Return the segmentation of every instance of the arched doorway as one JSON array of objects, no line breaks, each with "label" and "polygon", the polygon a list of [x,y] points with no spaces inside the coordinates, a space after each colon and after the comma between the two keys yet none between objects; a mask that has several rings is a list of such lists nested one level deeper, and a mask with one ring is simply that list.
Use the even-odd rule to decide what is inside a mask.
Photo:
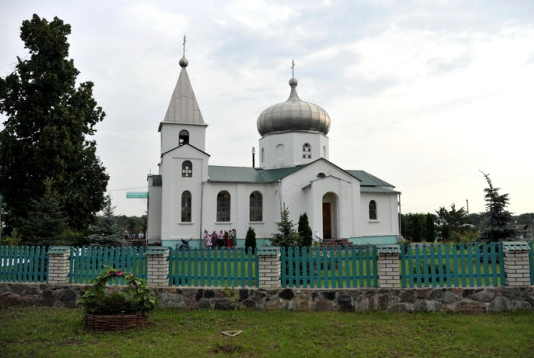
[{"label": "arched doorway", "polygon": [[323,238],[326,239],[335,238],[337,234],[337,197],[335,193],[329,192],[324,195],[322,201],[322,207],[323,229]]}]

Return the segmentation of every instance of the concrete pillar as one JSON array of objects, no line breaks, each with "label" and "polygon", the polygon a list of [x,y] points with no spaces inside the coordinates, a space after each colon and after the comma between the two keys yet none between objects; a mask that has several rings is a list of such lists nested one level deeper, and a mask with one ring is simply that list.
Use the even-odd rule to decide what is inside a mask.
[{"label": "concrete pillar", "polygon": [[378,261],[379,288],[400,288],[400,259],[399,261],[400,253],[400,245],[377,245]]},{"label": "concrete pillar", "polygon": [[277,289],[281,286],[280,283],[281,266],[280,261],[280,247],[262,247],[257,250],[259,269],[259,288],[268,289]]},{"label": "concrete pillar", "polygon": [[149,247],[146,252],[147,258],[147,286],[168,286],[169,264],[168,255],[169,257],[169,252],[168,247],[161,247]]},{"label": "concrete pillar", "polygon": [[51,246],[48,252],[48,283],[55,284],[64,284],[69,283],[70,255],[70,246]]},{"label": "concrete pillar", "polygon": [[529,253],[530,249],[527,242],[503,242],[504,258],[504,265],[506,277],[506,286],[526,286],[530,285],[530,276]]}]

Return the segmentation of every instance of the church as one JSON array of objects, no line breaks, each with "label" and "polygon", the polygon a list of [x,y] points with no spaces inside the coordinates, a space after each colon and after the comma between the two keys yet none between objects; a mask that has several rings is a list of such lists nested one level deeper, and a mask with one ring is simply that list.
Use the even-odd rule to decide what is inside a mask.
[{"label": "church", "polygon": [[257,127],[260,137],[258,147],[258,164],[251,167],[216,166],[209,164],[210,155],[206,151],[206,132],[208,125],[203,118],[187,71],[188,61],[184,54],[179,63],[181,71],[164,118],[159,124],[161,143],[159,173],[148,175],[148,242],[173,247],[184,239],[192,239],[190,247],[202,246],[203,230],[229,231],[236,228],[238,247],[242,247],[249,227],[255,230],[258,246],[269,245],[284,207],[289,208],[290,218],[296,225],[301,214],[306,213],[313,232],[317,232],[325,239],[343,239],[354,244],[394,244],[399,236],[399,218],[400,194],[391,184],[364,171],[344,169],[329,161],[329,132],[331,120],[327,112],[318,105],[301,100],[297,92],[298,81],[294,76],[289,81],[289,99],[266,108],[257,119]]}]

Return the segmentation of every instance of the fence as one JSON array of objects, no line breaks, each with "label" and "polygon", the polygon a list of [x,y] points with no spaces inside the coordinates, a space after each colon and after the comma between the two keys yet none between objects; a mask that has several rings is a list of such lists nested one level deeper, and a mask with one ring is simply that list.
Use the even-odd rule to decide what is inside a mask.
[{"label": "fence", "polygon": [[[108,268],[113,268],[134,274],[141,278],[147,278],[147,260],[144,248],[130,247],[70,247],[70,254],[69,277],[69,283],[88,283],[98,276],[103,269]],[[124,284],[124,278],[116,279],[109,283],[115,285]]]},{"label": "fence", "polygon": [[378,275],[376,246],[359,246],[361,247],[327,248],[295,248],[281,249],[281,287],[320,288],[337,288],[378,287]]},{"label": "fence", "polygon": [[[146,278],[149,284],[158,286],[195,287],[328,288],[344,288],[401,287],[405,288],[434,287],[498,287],[508,285],[520,286],[534,283],[534,269],[533,242],[511,242],[505,247],[503,243],[441,244],[421,244],[410,246],[371,246],[332,248],[260,248],[256,251],[246,252],[242,249],[226,249],[216,250],[194,249],[183,251],[159,247],[140,248],[124,247],[116,248],[94,247],[0,247],[0,282],[15,282],[88,283],[98,275],[103,268],[111,267],[133,273],[142,278]],[[117,279],[110,284],[119,285],[125,283]]]},{"label": "fence", "polygon": [[0,246],[0,282],[47,282],[48,274],[48,264],[47,247],[43,246],[20,247],[6,246]]},{"label": "fence", "polygon": [[259,275],[259,271],[258,258],[255,251],[251,250],[247,251],[239,249],[216,249],[210,250],[200,249],[180,250],[171,248],[169,251],[169,286],[234,287],[257,287],[259,283],[258,279]]},{"label": "fence", "polygon": [[481,244],[475,243],[468,244],[418,245],[401,248],[400,262],[401,282],[401,287],[459,287],[492,286],[505,286],[504,254],[502,243]]}]

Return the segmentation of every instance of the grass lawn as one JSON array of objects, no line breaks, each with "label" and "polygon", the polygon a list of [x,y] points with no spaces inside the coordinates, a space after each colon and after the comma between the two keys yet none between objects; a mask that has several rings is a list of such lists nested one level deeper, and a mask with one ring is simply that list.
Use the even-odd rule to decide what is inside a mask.
[{"label": "grass lawn", "polygon": [[[272,312],[256,311],[211,311],[207,310],[187,311],[161,309],[152,313],[149,327],[129,332],[96,333],[84,330],[81,311],[61,308],[30,307],[0,308],[2,320],[0,327],[0,357],[9,357],[196,357],[353,357],[534,357],[534,313],[523,312],[479,315],[451,314],[391,314],[382,312],[368,313],[331,313],[276,311]],[[236,343],[239,347],[238,351],[231,354],[222,349],[228,343],[219,332],[231,330],[244,330]]]}]

